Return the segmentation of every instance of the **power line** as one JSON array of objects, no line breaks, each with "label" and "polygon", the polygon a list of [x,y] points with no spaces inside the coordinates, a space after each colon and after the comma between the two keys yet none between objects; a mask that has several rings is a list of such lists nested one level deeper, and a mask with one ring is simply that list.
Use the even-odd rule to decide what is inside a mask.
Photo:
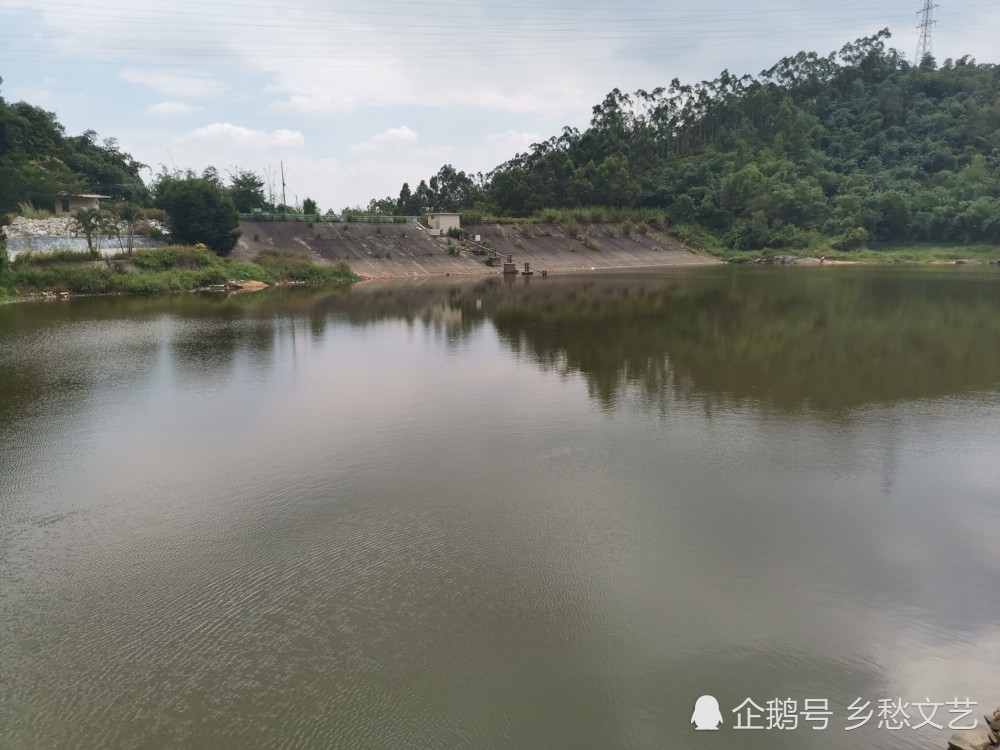
[{"label": "power line", "polygon": [[915,62],[918,65],[928,56],[932,54],[931,34],[932,26],[936,23],[933,19],[933,10],[939,7],[937,4],[933,4],[930,0],[924,0],[924,5],[919,13],[921,17],[921,21],[917,28],[920,31]]}]

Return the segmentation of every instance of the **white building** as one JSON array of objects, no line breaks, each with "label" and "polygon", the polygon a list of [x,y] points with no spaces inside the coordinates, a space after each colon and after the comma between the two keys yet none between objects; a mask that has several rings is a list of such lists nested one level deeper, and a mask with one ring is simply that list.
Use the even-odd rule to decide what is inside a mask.
[{"label": "white building", "polygon": [[447,213],[435,212],[427,214],[427,225],[432,235],[440,235],[446,233],[450,229],[460,229],[460,213]]},{"label": "white building", "polygon": [[99,200],[105,200],[110,198],[110,196],[94,194],[81,194],[79,195],[62,195],[55,201],[53,211],[56,216],[70,213],[79,208],[99,208]]}]

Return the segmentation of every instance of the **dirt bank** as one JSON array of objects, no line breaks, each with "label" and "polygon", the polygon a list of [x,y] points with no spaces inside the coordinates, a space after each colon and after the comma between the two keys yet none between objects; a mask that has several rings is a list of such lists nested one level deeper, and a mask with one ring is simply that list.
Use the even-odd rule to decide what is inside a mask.
[{"label": "dirt bank", "polygon": [[[477,255],[474,242],[432,236],[413,224],[316,223],[312,226],[294,222],[241,222],[242,236],[232,256],[251,259],[264,248],[298,251],[318,262],[346,262],[356,274],[370,278],[435,276],[449,274],[487,275],[500,272],[484,265],[485,256]],[[520,265],[527,261],[535,271],[564,272],[603,268],[622,268],[706,264],[718,263],[716,259],[690,250],[663,233],[651,230],[642,235],[634,231],[626,237],[618,226],[610,225],[581,226],[577,236],[569,236],[560,226],[553,224],[529,225],[481,225],[465,227],[471,236],[480,235],[482,242]]]}]

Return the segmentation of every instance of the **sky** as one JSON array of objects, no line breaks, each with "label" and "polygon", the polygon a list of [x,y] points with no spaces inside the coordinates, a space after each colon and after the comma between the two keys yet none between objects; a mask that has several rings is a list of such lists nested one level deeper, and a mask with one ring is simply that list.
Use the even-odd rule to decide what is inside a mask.
[{"label": "sky", "polygon": [[[912,60],[917,48],[921,0],[767,0],[762,2],[646,0],[525,0],[343,1],[289,0],[287,4],[204,0],[0,0],[0,95],[54,111],[71,136],[92,128],[150,167],[147,182],[162,168],[216,168],[224,175],[239,169],[254,170],[280,194],[283,164],[289,205],[311,196],[323,210],[367,205],[370,199],[397,195],[404,181],[414,187],[447,164],[468,173],[486,172],[568,126],[585,129],[595,106],[615,87],[625,92],[666,86],[675,77],[688,84],[715,78],[724,68],[737,75],[760,73],[783,57],[804,50],[827,54],[887,26],[893,34],[890,44]],[[1000,6],[997,0],[937,0],[932,31],[933,54],[938,61],[970,55],[982,63],[998,63]]]}]

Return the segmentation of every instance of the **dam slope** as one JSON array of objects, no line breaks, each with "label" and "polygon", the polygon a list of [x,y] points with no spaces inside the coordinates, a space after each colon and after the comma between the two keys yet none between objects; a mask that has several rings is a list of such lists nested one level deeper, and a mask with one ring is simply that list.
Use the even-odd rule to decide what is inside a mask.
[{"label": "dam slope", "polygon": [[322,223],[241,221],[242,235],[232,256],[250,259],[267,249],[298,252],[322,263],[346,262],[356,274],[371,278],[433,276],[449,274],[500,274],[500,269],[486,266],[482,247],[488,247],[504,256],[511,255],[521,270],[526,261],[534,271],[562,272],[599,269],[706,264],[717,263],[716,259],[688,248],[664,232],[653,230],[625,234],[619,226],[609,224],[583,225],[574,237],[557,224],[485,224],[466,227],[470,237],[481,236],[481,247],[475,241],[433,236],[415,224]]}]

